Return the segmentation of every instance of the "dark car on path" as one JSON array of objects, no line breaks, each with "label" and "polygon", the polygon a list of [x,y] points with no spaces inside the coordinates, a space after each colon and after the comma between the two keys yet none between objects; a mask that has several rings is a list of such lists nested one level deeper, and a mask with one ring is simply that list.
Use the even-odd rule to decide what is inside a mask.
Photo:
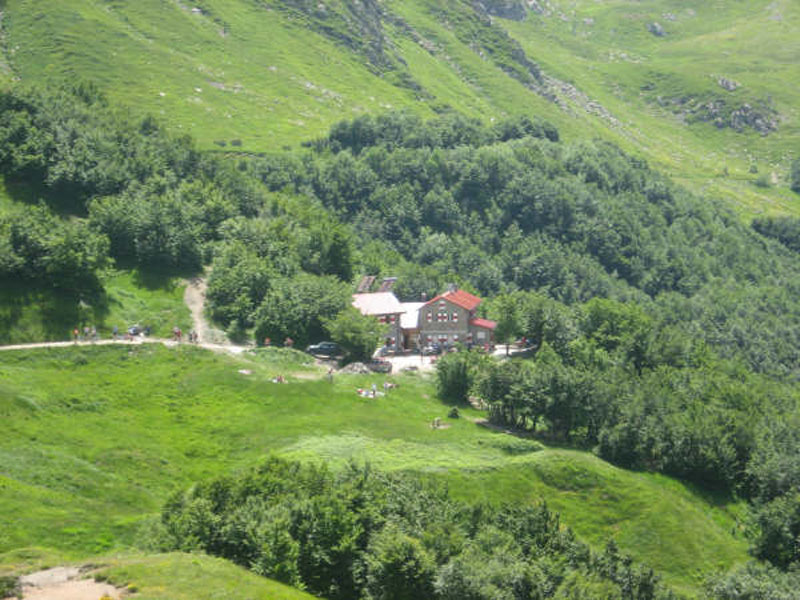
[{"label": "dark car on path", "polygon": [[336,342],[324,341],[316,344],[306,347],[306,352],[313,355],[330,357],[337,356],[342,354],[340,347]]},{"label": "dark car on path", "polygon": [[383,373],[391,373],[393,367],[392,363],[384,359],[372,359],[367,365],[368,369],[374,372]]},{"label": "dark car on path", "polygon": [[443,349],[441,343],[434,342],[425,346],[422,351],[422,354],[428,356],[433,355],[437,355],[441,354]]}]

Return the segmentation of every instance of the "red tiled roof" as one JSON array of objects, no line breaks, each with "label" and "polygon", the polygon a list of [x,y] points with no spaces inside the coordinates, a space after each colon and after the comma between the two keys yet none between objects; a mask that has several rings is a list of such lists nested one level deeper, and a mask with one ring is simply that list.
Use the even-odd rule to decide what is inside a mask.
[{"label": "red tiled roof", "polygon": [[454,291],[450,291],[435,297],[426,304],[431,304],[440,300],[444,299],[463,308],[468,311],[471,311],[481,304],[482,299],[474,295],[462,290],[458,290]]},{"label": "red tiled roof", "polygon": [[496,327],[497,323],[491,320],[480,318],[476,318],[471,320],[470,321],[470,325],[477,327],[494,330]]}]

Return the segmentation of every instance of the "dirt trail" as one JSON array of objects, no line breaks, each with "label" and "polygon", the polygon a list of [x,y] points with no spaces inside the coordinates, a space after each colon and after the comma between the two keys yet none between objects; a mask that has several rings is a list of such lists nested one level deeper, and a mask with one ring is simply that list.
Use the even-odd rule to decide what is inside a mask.
[{"label": "dirt trail", "polygon": [[250,349],[250,347],[225,344],[204,343],[190,344],[187,341],[182,343],[160,338],[146,338],[138,337],[133,340],[115,340],[107,339],[90,342],[83,341],[79,342],[62,341],[58,342],[46,342],[0,346],[0,351],[7,351],[43,348],[53,348],[77,346],[110,345],[136,345],[158,343],[168,347],[173,347],[181,345],[191,345],[214,351],[238,354]]},{"label": "dirt trail", "polygon": [[197,333],[201,343],[210,344],[217,346],[233,346],[224,331],[220,329],[214,329],[206,319],[205,313],[206,301],[206,290],[208,287],[205,277],[193,277],[186,282],[186,289],[183,294],[183,299],[192,314],[192,326]]},{"label": "dirt trail", "polygon": [[187,282],[184,295],[184,300],[191,313],[194,331],[198,334],[198,338],[201,343],[209,340],[209,326],[204,316],[205,296],[207,287],[206,280],[200,277],[195,277]]},{"label": "dirt trail", "polygon": [[110,584],[95,581],[91,579],[78,579],[81,575],[81,570],[74,567],[57,567],[23,576],[19,579],[23,589],[23,599],[28,600],[97,600],[103,597],[108,597],[116,600],[122,597],[121,591]]}]

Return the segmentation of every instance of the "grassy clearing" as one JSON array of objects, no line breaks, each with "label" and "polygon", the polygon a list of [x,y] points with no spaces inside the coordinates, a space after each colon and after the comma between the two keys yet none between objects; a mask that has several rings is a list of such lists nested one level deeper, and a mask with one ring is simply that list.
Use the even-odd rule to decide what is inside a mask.
[{"label": "grassy clearing", "polygon": [[122,271],[110,270],[101,277],[105,292],[87,303],[69,293],[42,286],[38,287],[18,282],[4,282],[0,294],[0,344],[68,340],[74,327],[96,326],[101,337],[109,337],[115,325],[122,331],[134,324],[151,327],[153,337],[170,337],[172,328],[176,325],[187,331],[191,328],[191,315],[183,299],[185,284],[177,277],[154,278],[143,276],[137,271]]},{"label": "grassy clearing", "polygon": [[111,271],[102,279],[107,295],[107,312],[102,318],[101,331],[107,335],[115,325],[122,331],[126,327],[135,324],[151,327],[155,337],[169,337],[173,327],[177,326],[187,332],[191,327],[191,314],[184,301],[185,281],[172,275],[158,276],[144,274],[136,270],[131,271]]},{"label": "grassy clearing", "polygon": [[[40,563],[48,557],[77,560],[122,550],[134,543],[141,522],[157,511],[170,494],[198,480],[258,464],[270,452],[307,460],[327,460],[335,466],[353,458],[390,470],[416,470],[447,481],[454,495],[469,500],[548,501],[580,535],[599,547],[613,535],[625,551],[658,568],[670,582],[689,592],[696,591],[702,574],[744,561],[746,544],[736,530],[736,507],[697,494],[668,478],[619,470],[586,453],[555,449],[480,428],[467,419],[445,419],[448,407],[435,399],[430,379],[412,375],[394,376],[400,387],[377,400],[358,397],[355,389],[383,383],[383,376],[336,376],[332,385],[300,352],[269,349],[238,358],[187,347],[170,350],[157,345],[137,347],[95,347],[0,354],[0,416],[5,426],[0,446],[0,567]],[[450,428],[431,430],[431,420],[438,415]],[[287,386],[270,382],[278,372],[290,379]],[[477,415],[466,408],[462,415]]]},{"label": "grassy clearing", "polygon": [[[613,536],[622,547],[657,570],[671,586],[688,594],[695,593],[710,570],[724,570],[744,560],[747,545],[743,528],[744,506],[732,503],[728,498],[709,498],[698,503],[698,493],[677,481],[657,474],[636,473],[617,468],[587,453],[553,449],[509,466],[477,472],[450,471],[446,478],[457,497],[495,502],[526,502],[543,498],[580,537],[599,547]],[[679,545],[672,542],[678,539],[683,540]]]}]

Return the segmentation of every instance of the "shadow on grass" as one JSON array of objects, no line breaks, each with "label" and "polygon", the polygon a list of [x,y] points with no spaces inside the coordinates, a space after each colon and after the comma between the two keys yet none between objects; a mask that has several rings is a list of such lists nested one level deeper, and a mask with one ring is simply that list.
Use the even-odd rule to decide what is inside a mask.
[{"label": "shadow on grass", "polygon": [[5,181],[5,190],[14,201],[29,204],[37,204],[42,201],[55,213],[62,217],[74,216],[87,217],[86,199],[79,190],[63,186],[57,189],[45,185],[41,179],[28,180],[24,179],[7,177]]},{"label": "shadow on grass", "polygon": [[0,343],[9,343],[15,341],[55,340],[68,339],[73,327],[93,326],[102,322],[109,311],[107,295],[99,284],[93,290],[81,293],[57,289],[43,285],[11,279],[1,279],[0,284]]},{"label": "shadow on grass", "polygon": [[203,272],[196,269],[185,268],[184,269],[154,266],[148,266],[126,265],[118,260],[119,267],[132,269],[134,283],[138,286],[151,291],[162,291],[173,292],[182,279],[189,279],[199,276]]}]

